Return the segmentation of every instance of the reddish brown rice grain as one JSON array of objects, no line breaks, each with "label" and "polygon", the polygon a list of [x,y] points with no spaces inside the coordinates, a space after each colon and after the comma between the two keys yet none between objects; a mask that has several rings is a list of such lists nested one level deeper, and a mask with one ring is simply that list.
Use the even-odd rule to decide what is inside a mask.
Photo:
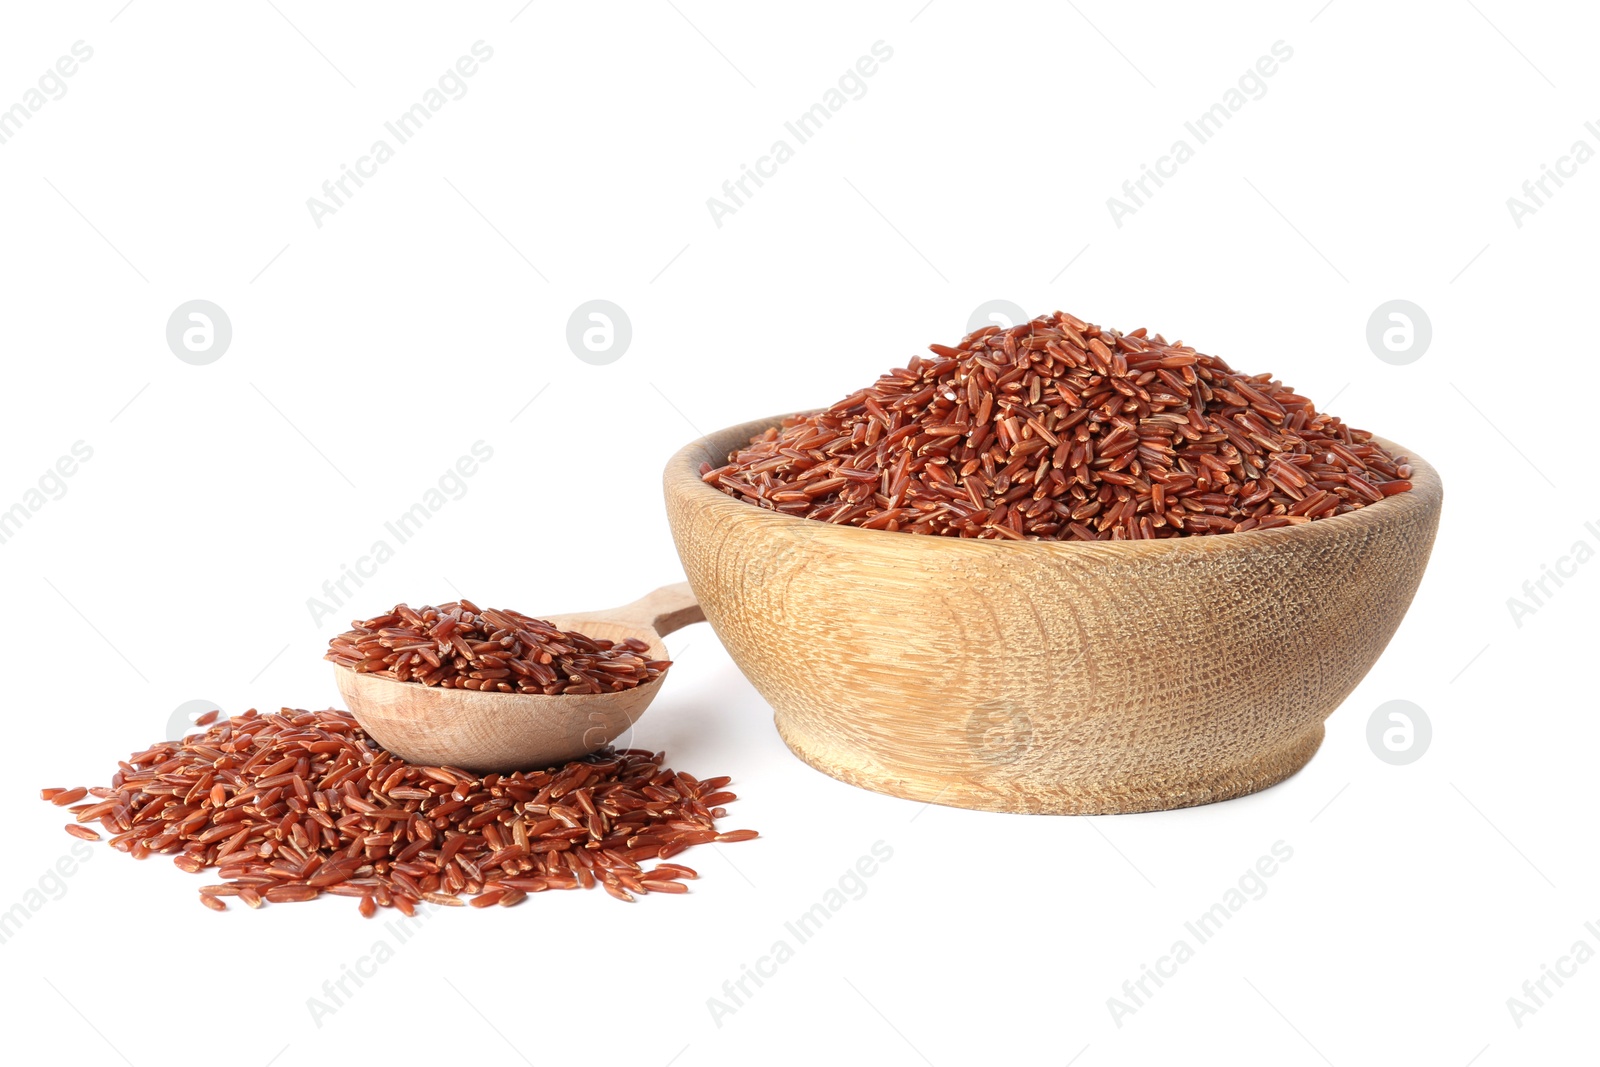
[{"label": "reddish brown rice grain", "polygon": [[[479,776],[456,768],[409,765],[377,747],[348,713],[284,711],[270,716],[251,711],[175,741],[161,742],[122,761],[108,788],[40,791],[43,798],[59,805],[92,793],[98,802],[71,809],[83,821],[95,820],[112,835],[110,845],[137,857],[161,852],[188,873],[215,867],[224,881],[201,891],[206,899],[236,896],[248,906],[310,900],[322,895],[356,897],[363,916],[389,906],[412,915],[418,902],[463,907],[463,892],[479,907],[516,905],[533,891],[603,887],[629,901],[635,893],[684,891],[649,885],[696,877],[691,869],[672,863],[645,869],[640,862],[721,837],[704,800],[729,779],[698,779],[663,767],[664,753],[604,749],[582,760],[544,770]],[[75,823],[66,827],[74,836],[99,839],[93,828]],[[736,831],[727,840],[746,840],[754,831]]]},{"label": "reddish brown rice grain", "polygon": [[821,412],[791,417],[730,454],[724,467],[701,466],[702,479],[736,498],[789,515],[870,529],[990,539],[1122,540],[1222,534],[1295,525],[1353,511],[1411,488],[1412,466],[1269,376],[1236,373],[1222,360],[1140,329],[1124,335],[1059,312],[1005,330],[993,325],[969,335],[955,348],[931,344],[932,359],[920,357]]},{"label": "reddish brown rice grain", "polygon": [[73,804],[87,796],[87,789],[83,787],[79,787],[55,793],[50,799],[51,803],[63,807]]},{"label": "reddish brown rice grain", "polygon": [[680,864],[670,863],[659,863],[652,873],[660,877],[680,877],[690,879],[698,879],[699,875],[694,869]]},{"label": "reddish brown rice grain", "polygon": [[267,890],[264,895],[266,900],[273,903],[301,902],[313,899],[321,895],[321,890],[315,887],[303,884],[288,884],[273,887]]},{"label": "reddish brown rice grain", "polygon": [[334,637],[324,658],[348,669],[426,685],[508,693],[561,694],[592,694],[621,691],[656,681],[671,663],[648,658],[649,644],[636,638],[614,642],[558,629],[551,624],[510,610],[481,609],[468,600],[413,609],[402,603],[384,615],[352,623],[354,629]]},{"label": "reddish brown rice grain", "polygon": [[639,880],[642,887],[650,892],[661,892],[682,894],[688,892],[688,887],[682,882],[664,878],[658,879],[647,878]]}]

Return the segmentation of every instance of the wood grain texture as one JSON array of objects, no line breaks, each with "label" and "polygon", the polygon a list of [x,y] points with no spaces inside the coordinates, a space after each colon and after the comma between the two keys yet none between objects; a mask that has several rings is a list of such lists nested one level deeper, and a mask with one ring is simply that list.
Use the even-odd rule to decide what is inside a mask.
[{"label": "wood grain texture", "polygon": [[[336,683],[352,714],[380,745],[412,763],[453,766],[477,772],[539,769],[579,758],[618,738],[641,716],[664,684],[667,672],[646,685],[610,694],[511,694],[425,686],[335,666]],[[649,659],[669,658],[660,638],[703,617],[687,582],[661,588],[632,604],[605,611],[549,617],[558,628],[613,642],[636,637],[649,643]]]},{"label": "wood grain texture", "polygon": [[969,808],[1088,815],[1167,809],[1224,800],[1266,788],[1299,770],[1321,745],[1324,721],[1365,675],[1393,635],[1419,584],[1438,524],[1443,489],[1434,469],[1406,448],[1379,442],[1412,458],[1414,489],[1356,512],[1285,529],[1118,544],[987,541],[855,529],[777,514],[729,497],[699,479],[700,463],[723,464],[731,450],[779,420],[765,419],[716,433],[683,449],[669,462],[664,479],[669,520],[685,570],[706,616],[738,665],[772,707],[782,739],[807,763],[843,781],[897,796]]}]

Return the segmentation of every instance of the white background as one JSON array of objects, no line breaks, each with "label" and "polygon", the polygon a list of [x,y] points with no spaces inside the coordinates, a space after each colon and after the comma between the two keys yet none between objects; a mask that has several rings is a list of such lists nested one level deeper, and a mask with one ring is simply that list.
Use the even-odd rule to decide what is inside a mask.
[{"label": "white background", "polygon": [[[102,0],[7,9],[0,33],[0,108],[12,105],[80,39],[94,56],[0,148],[6,384],[0,508],[14,505],[80,439],[94,454],[0,551],[9,688],[8,827],[0,902],[28,913],[0,948],[8,1045],[26,1062],[107,1063],[519,1062],[739,1063],[1518,1063],[1592,1061],[1600,962],[1586,964],[1518,1027],[1506,1002],[1600,923],[1593,835],[1595,597],[1600,563],[1587,563],[1518,627],[1506,602],[1581,539],[1600,549],[1592,470],[1594,242],[1600,162],[1586,164],[1518,227],[1505,202],[1600,122],[1594,15],[1577,4],[1304,2],[1214,5],[933,3],[741,5],[684,0],[605,4],[340,5]],[[687,854],[703,875],[689,896],[622,905],[599,893],[544,894],[513,910],[441,912],[319,1027],[306,1002],[391,934],[344,899],[215,915],[195,902],[202,879],[96,847],[66,880],[46,876],[73,845],[39,787],[105,784],[118,759],[160,737],[179,703],[318,708],[338,699],[321,649],[351,616],[459,595],[538,613],[607,606],[681,578],[659,500],[658,473],[671,452],[703,431],[838,399],[934,341],[954,343],[978,304],[995,298],[1185,339],[1250,371],[1270,370],[1352,423],[1405,443],[1440,468],[1448,495],[1434,559],[1405,623],[1302,773],[1268,792],[1212,807],[1118,818],[1028,818],[925,807],[836,784],[786,753],[766,708],[703,625],[670,640],[679,665],[635,737],[697,776],[730,774],[741,797],[727,826],[760,828],[760,841]],[[307,604],[480,439],[494,458],[332,618],[314,622]],[[481,39],[494,58],[319,229],[305,205]],[[1211,141],[1119,228],[1105,204],[1281,40],[1294,53]],[[880,40],[894,53],[824,128],[719,227],[705,205]],[[894,851],[865,889],[719,1026],[707,1006],[879,840]],[[1107,1005],[1280,840],[1294,855],[1195,957],[1119,1026]],[[1414,700],[1433,721],[1433,744],[1417,763],[1390,767],[1367,748],[1367,717],[1389,699]],[[227,310],[234,340],[211,366],[180,363],[163,336],[172,309],[198,297]],[[594,297],[625,308],[634,340],[612,365],[581,363],[564,341],[568,315]],[[1364,339],[1371,311],[1397,297],[1426,309],[1434,339],[1410,366],[1380,362]]]}]

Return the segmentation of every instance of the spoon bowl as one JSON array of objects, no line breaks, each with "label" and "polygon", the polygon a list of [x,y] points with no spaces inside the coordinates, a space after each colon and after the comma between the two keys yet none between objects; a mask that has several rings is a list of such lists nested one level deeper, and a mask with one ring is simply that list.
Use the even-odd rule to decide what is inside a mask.
[{"label": "spoon bowl", "polygon": [[[380,745],[409,762],[426,765],[446,765],[476,772],[507,772],[548,767],[585,756],[622,735],[642,715],[661,688],[666,672],[650,683],[612,693],[551,695],[491,692],[429,686],[335,666],[336,683],[352,715]],[[631,604],[605,611],[551,616],[547,620],[560,629],[616,643],[633,637],[648,643],[650,659],[668,659],[662,637],[705,618],[687,582],[664,587]]]}]

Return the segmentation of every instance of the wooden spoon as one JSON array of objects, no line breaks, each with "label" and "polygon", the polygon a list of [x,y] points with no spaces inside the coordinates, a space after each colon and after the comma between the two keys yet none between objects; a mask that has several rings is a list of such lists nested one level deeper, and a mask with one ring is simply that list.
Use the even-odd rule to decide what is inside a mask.
[{"label": "wooden spoon", "polygon": [[[380,745],[413,764],[452,766],[476,772],[530,770],[551,766],[587,755],[621,735],[642,715],[659,690],[666,673],[649,683],[614,693],[553,695],[488,692],[428,686],[335,666],[337,685],[354,717]],[[648,658],[668,659],[661,637],[706,618],[687,582],[661,588],[634,603],[605,611],[548,617],[557,628],[615,642],[635,637],[649,644]]]}]

